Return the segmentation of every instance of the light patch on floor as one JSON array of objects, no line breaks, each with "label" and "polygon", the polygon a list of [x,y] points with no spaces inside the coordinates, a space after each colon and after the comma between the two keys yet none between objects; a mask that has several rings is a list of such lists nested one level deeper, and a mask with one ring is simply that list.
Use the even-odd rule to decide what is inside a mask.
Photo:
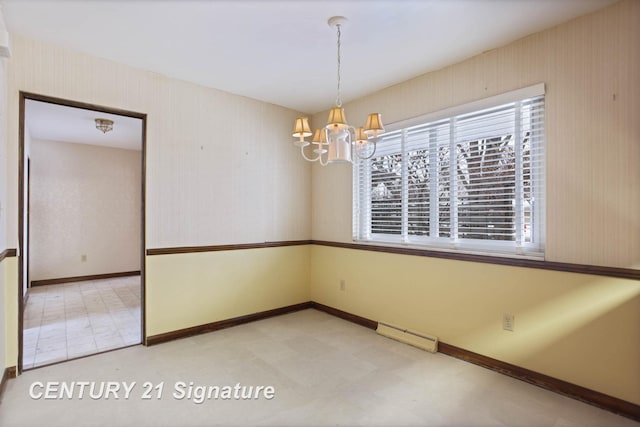
[{"label": "light patch on floor", "polygon": [[141,291],[140,276],[131,276],[121,278],[94,280],[62,284],[31,287],[24,311],[23,326],[23,369],[28,369],[130,345],[139,344],[141,340],[140,311]]},{"label": "light patch on floor", "polygon": [[[559,427],[640,426],[636,422],[572,399],[439,353],[432,354],[378,335],[373,331],[315,310],[311,309],[149,347],[136,346],[32,370],[9,382],[0,409],[0,426],[194,426],[233,425],[295,426],[553,426]],[[103,381],[124,382],[134,387],[127,399],[121,391],[116,397],[43,398],[41,386],[34,388],[40,398],[29,397],[37,382],[82,382],[95,383]],[[273,386],[275,393],[274,399],[205,399],[202,403],[174,396],[175,385],[181,382],[198,386]],[[151,399],[143,399],[145,390],[150,390]]]}]

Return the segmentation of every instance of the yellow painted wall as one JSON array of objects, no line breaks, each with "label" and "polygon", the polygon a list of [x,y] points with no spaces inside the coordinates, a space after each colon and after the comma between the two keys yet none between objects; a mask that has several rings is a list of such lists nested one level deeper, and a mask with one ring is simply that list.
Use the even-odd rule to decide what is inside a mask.
[{"label": "yellow painted wall", "polygon": [[146,307],[147,337],[176,330],[309,301],[308,280],[310,272],[309,256],[310,246],[297,246],[183,254],[147,256],[146,261],[147,286]]},{"label": "yellow painted wall", "polygon": [[18,343],[17,333],[18,327],[18,257],[8,257],[0,265],[0,274],[4,283],[3,295],[4,303],[3,307],[4,315],[4,353],[1,357],[5,357],[4,364],[0,367],[17,367]]},{"label": "yellow painted wall", "polygon": [[[437,336],[446,343],[614,396],[640,405],[640,282],[629,280],[561,272],[374,252],[313,245],[311,251],[311,300],[377,321],[383,321]],[[511,332],[502,330],[502,316],[505,312],[515,315],[515,331]],[[340,280],[345,280],[345,291],[340,290]]]},{"label": "yellow painted wall", "polygon": [[5,293],[7,292],[6,286],[5,269],[5,262],[3,259],[0,263],[0,371],[4,371],[4,368],[7,367],[6,361],[8,360],[6,353],[8,344],[6,338],[15,334],[15,332],[7,330],[6,326],[8,318],[7,313],[6,297]]}]

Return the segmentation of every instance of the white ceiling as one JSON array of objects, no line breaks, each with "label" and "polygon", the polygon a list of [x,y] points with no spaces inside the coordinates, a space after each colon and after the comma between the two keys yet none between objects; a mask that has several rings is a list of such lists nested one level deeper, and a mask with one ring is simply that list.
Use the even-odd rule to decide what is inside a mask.
[{"label": "white ceiling", "polygon": [[[29,131],[32,139],[36,139],[104,146],[133,150],[142,150],[142,120],[135,118],[52,104],[28,99],[25,103],[25,124]],[[113,130],[104,134],[95,127],[95,118],[106,118],[114,121]]]},{"label": "white ceiling", "polygon": [[298,0],[123,1],[105,0],[0,0],[8,31],[159,73],[310,113],[328,109],[336,99],[336,33],[325,23],[330,16],[342,15],[350,19],[343,29],[343,99],[347,101],[456,62],[605,6],[614,0]]}]

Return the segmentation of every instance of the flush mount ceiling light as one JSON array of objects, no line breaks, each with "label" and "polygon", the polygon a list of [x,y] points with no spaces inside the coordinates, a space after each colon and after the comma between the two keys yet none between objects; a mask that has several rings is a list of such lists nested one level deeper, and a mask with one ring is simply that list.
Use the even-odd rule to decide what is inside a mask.
[{"label": "flush mount ceiling light", "polygon": [[106,134],[108,132],[112,130],[114,122],[112,120],[101,118],[96,118],[95,121],[96,128]]},{"label": "flush mount ceiling light", "polygon": [[[328,20],[328,24],[331,28],[335,28],[337,33],[337,92],[336,105],[330,110],[327,125],[322,128],[317,129],[312,134],[307,117],[298,117],[295,121],[292,136],[299,139],[294,143],[301,148],[301,154],[305,160],[313,162],[317,161],[324,166],[329,163],[336,162],[352,162],[353,152],[357,157],[365,159],[371,158],[375,152],[378,137],[384,130],[380,113],[372,113],[368,115],[365,127],[354,128],[347,123],[341,97],[341,28],[347,20],[343,16],[334,16]],[[317,146],[312,150],[314,154],[311,158],[305,152],[305,148],[311,144]],[[313,134],[311,142],[304,140]]]}]

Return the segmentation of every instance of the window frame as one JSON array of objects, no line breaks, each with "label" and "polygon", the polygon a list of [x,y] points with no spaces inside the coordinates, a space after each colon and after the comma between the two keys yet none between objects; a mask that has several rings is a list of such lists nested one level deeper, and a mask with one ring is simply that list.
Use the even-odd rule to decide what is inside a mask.
[{"label": "window frame", "polygon": [[[375,156],[399,154],[402,160],[401,234],[372,233],[372,211],[371,162],[358,159],[354,160],[353,175],[353,204],[352,237],[354,242],[375,245],[393,246],[484,255],[537,259],[544,259],[545,245],[545,148],[544,103],[545,87],[543,82],[535,85],[432,113],[397,122],[387,126],[385,136],[398,132],[402,135],[399,147],[392,149],[384,146],[384,141],[379,142]],[[532,229],[531,242],[526,242],[519,225],[524,225],[526,221],[525,214],[520,215],[521,205],[515,210],[515,240],[499,240],[460,238],[456,236],[448,237],[433,236],[431,232],[439,227],[438,210],[429,208],[429,236],[418,236],[409,234],[407,221],[409,217],[409,201],[406,169],[409,152],[406,146],[407,132],[412,128],[449,121],[452,130],[448,137],[449,151],[457,146],[458,142],[455,135],[456,126],[455,121],[460,116],[466,117],[509,104],[518,105],[515,109],[514,127],[519,133],[521,106],[528,101],[542,96],[541,108],[535,111],[542,113],[542,123],[536,125],[536,141],[531,141],[532,145],[530,155],[537,163],[531,166],[531,190],[535,204],[530,210]],[[523,171],[521,147],[520,138],[514,145],[516,156],[516,171]],[[515,204],[521,204],[525,201],[522,182],[515,187]],[[440,203],[437,185],[431,185],[429,203]],[[426,146],[431,160],[437,159],[437,153],[432,150],[434,142],[430,139]],[[451,203],[450,222],[457,223],[456,203]],[[434,166],[429,161],[429,177],[439,174],[438,166]],[[459,202],[456,194],[449,194],[450,199]],[[363,175],[367,177],[361,187],[360,179]],[[457,156],[455,152],[451,154],[451,159]],[[452,230],[457,231],[457,225]],[[517,172],[513,176],[519,177]]]}]

